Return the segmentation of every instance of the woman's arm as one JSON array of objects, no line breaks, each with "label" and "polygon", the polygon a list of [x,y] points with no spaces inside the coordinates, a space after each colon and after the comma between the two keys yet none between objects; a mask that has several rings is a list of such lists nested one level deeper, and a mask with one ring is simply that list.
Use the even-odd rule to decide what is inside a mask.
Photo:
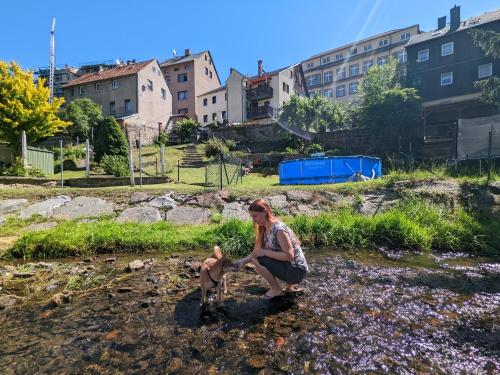
[{"label": "woman's arm", "polygon": [[292,261],[294,258],[294,251],[289,235],[285,232],[280,229],[277,233],[277,238],[280,245],[281,251],[277,251],[262,249],[255,249],[252,254],[257,257],[262,256],[267,256],[267,257],[281,261]]}]

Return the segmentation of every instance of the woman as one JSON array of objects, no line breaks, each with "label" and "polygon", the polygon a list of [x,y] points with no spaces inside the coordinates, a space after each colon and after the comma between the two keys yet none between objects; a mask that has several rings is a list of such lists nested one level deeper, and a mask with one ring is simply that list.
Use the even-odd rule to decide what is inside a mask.
[{"label": "woman", "polygon": [[264,199],[256,199],[249,207],[249,213],[256,227],[256,239],[253,252],[248,256],[236,262],[237,267],[240,268],[246,263],[251,262],[255,265],[255,271],[269,283],[270,289],[260,298],[265,299],[270,299],[282,295],[283,292],[276,278],[285,281],[287,285],[286,291],[296,291],[300,290],[297,285],[302,281],[309,269],[298,239],[290,228],[273,215],[270,205]]}]

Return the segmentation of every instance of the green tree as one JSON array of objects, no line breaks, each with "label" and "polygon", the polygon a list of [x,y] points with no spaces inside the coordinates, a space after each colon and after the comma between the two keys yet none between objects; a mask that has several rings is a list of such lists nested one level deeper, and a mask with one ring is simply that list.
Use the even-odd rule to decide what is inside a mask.
[{"label": "green tree", "polygon": [[359,89],[361,97],[362,106],[369,106],[380,102],[384,91],[400,85],[398,74],[398,64],[395,59],[391,58],[387,64],[373,66],[370,68],[360,84],[360,88]]},{"label": "green tree", "polygon": [[185,119],[183,119],[177,122],[176,125],[176,131],[180,138],[183,143],[188,142],[191,138],[191,136],[196,129],[197,125],[195,121],[189,118]]},{"label": "green tree", "polygon": [[32,71],[24,71],[14,62],[8,63],[0,60],[0,136],[16,149],[20,149],[22,130],[26,131],[27,137],[30,142],[35,142],[46,137],[56,134],[71,124],[60,119],[57,115],[59,108],[64,102],[64,98],[55,98],[49,103],[50,89],[44,86],[44,80],[39,78],[37,85],[33,81]]},{"label": "green tree", "polygon": [[[484,52],[486,56],[496,59],[500,59],[500,33],[491,30],[473,29],[469,31],[475,45],[480,47]],[[492,76],[487,79],[475,81],[474,85],[476,89],[480,90],[481,94],[481,100],[485,103],[500,106],[500,77]]]},{"label": "green tree", "polygon": [[83,99],[78,99],[70,103],[60,111],[60,118],[73,124],[67,128],[72,140],[75,139],[77,135],[82,140],[90,136],[91,127],[96,128],[99,122],[104,118],[101,106],[90,99],[87,98]]},{"label": "green tree", "polygon": [[113,117],[107,117],[100,122],[97,128],[96,138],[94,148],[95,153],[94,158],[99,163],[104,155],[115,155],[122,156],[128,159],[128,143],[124,133],[120,126]]}]

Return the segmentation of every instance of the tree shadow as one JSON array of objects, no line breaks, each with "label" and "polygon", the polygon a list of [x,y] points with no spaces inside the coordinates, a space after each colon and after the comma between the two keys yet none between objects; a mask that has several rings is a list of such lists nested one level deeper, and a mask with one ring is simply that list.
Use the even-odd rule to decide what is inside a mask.
[{"label": "tree shadow", "polygon": [[500,278],[495,275],[490,275],[479,277],[473,277],[461,272],[453,275],[437,274],[420,275],[414,278],[409,278],[403,277],[401,280],[413,286],[426,286],[435,289],[439,288],[451,290],[451,291],[462,294],[485,293],[500,293]]}]

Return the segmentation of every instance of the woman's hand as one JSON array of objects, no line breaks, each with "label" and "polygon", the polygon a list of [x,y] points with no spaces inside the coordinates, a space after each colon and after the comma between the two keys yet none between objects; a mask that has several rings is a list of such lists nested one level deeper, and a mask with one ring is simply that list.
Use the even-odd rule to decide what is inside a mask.
[{"label": "woman's hand", "polygon": [[253,257],[257,257],[266,256],[267,252],[267,250],[260,248],[258,248],[253,250],[252,255]]}]

